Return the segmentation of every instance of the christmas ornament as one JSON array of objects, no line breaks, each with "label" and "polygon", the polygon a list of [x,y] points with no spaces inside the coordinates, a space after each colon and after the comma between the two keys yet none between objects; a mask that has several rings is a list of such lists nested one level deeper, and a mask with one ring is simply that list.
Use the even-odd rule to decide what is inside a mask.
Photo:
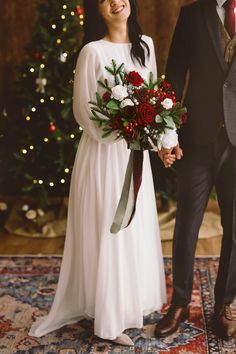
[{"label": "christmas ornament", "polygon": [[55,132],[56,128],[57,127],[53,124],[55,123],[50,122],[50,127],[49,128],[50,132]]},{"label": "christmas ornament", "polygon": [[63,64],[64,63],[67,61],[67,53],[61,53],[60,56],[60,60]]},{"label": "christmas ornament", "polygon": [[77,11],[77,13],[79,16],[84,14],[83,8],[79,5],[78,5],[76,9]]},{"label": "christmas ornament", "polygon": [[37,86],[38,86],[36,90],[36,92],[44,94],[45,92],[45,87],[47,84],[47,79],[45,78],[39,78],[41,77],[35,79],[37,80],[35,81]]},{"label": "christmas ornament", "polygon": [[42,58],[42,53],[40,52],[35,52],[33,55],[34,59],[37,60],[41,60]]}]

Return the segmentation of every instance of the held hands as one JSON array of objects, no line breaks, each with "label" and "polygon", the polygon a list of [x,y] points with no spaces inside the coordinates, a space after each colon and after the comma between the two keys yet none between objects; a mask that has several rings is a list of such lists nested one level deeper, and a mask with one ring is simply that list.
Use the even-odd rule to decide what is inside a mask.
[{"label": "held hands", "polygon": [[165,167],[168,168],[172,166],[172,164],[177,160],[175,159],[179,160],[182,158],[183,154],[183,152],[178,143],[175,147],[169,149],[165,149],[163,148],[160,150],[158,150],[158,155],[163,162]]}]

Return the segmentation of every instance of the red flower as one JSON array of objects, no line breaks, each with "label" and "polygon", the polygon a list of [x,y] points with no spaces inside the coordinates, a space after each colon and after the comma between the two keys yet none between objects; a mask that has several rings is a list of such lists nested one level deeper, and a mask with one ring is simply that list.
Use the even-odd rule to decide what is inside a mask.
[{"label": "red flower", "polygon": [[138,122],[141,126],[145,126],[144,127],[153,123],[154,119],[156,114],[155,109],[152,105],[148,103],[145,103],[139,106],[138,118]]},{"label": "red flower", "polygon": [[144,81],[143,79],[138,72],[134,71],[131,71],[126,77],[127,82],[134,86],[138,87],[141,86]]},{"label": "red flower", "polygon": [[186,113],[182,113],[180,117],[180,123],[181,125],[186,123],[187,119],[187,114]]},{"label": "red flower", "polygon": [[123,127],[122,121],[120,116],[117,115],[113,117],[112,116],[111,123],[112,130],[121,130]]},{"label": "red flower", "polygon": [[103,94],[103,96],[102,97],[104,102],[106,103],[110,101],[109,100],[111,99],[111,93],[107,91]]}]

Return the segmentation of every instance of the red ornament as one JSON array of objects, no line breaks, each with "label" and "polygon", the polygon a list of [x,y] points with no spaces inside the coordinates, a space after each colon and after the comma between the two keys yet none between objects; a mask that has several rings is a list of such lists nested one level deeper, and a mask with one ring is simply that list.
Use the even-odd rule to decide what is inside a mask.
[{"label": "red ornament", "polygon": [[57,127],[53,124],[55,123],[50,122],[50,127],[49,128],[50,132],[55,132],[56,128]]},{"label": "red ornament", "polygon": [[42,58],[42,53],[40,52],[35,52],[33,55],[35,60],[41,60]]},{"label": "red ornament", "polygon": [[77,14],[79,15],[83,15],[84,14],[84,10],[83,9],[79,4],[76,9],[77,10]]}]

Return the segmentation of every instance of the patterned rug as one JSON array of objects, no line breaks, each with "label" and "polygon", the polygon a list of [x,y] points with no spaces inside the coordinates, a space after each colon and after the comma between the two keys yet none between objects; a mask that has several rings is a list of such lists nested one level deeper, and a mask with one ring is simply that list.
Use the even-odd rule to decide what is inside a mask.
[{"label": "patterned rug", "polygon": [[[143,329],[130,329],[125,332],[135,341],[135,348],[130,348],[114,345],[107,341],[103,341],[93,335],[93,322],[85,320],[73,325],[69,325],[42,338],[35,338],[28,336],[28,331],[33,319],[46,313],[50,307],[55,291],[62,257],[53,256],[45,257],[25,256],[27,257],[0,257],[0,354],[7,354],[58,354],[69,354],[86,353],[90,354],[107,353],[120,353],[124,354],[135,353],[157,353],[201,354],[236,353],[236,340],[224,341],[217,339],[212,330],[211,321],[213,302],[213,290],[218,264],[218,258],[197,258],[195,264],[195,271],[194,286],[190,319],[182,325],[177,333],[165,339],[157,340],[154,336],[155,323],[159,320],[162,315],[156,312],[145,318]],[[165,265],[168,290],[168,296],[170,299],[172,278],[171,271],[171,259],[165,258]],[[166,311],[165,307],[162,312]]]}]

